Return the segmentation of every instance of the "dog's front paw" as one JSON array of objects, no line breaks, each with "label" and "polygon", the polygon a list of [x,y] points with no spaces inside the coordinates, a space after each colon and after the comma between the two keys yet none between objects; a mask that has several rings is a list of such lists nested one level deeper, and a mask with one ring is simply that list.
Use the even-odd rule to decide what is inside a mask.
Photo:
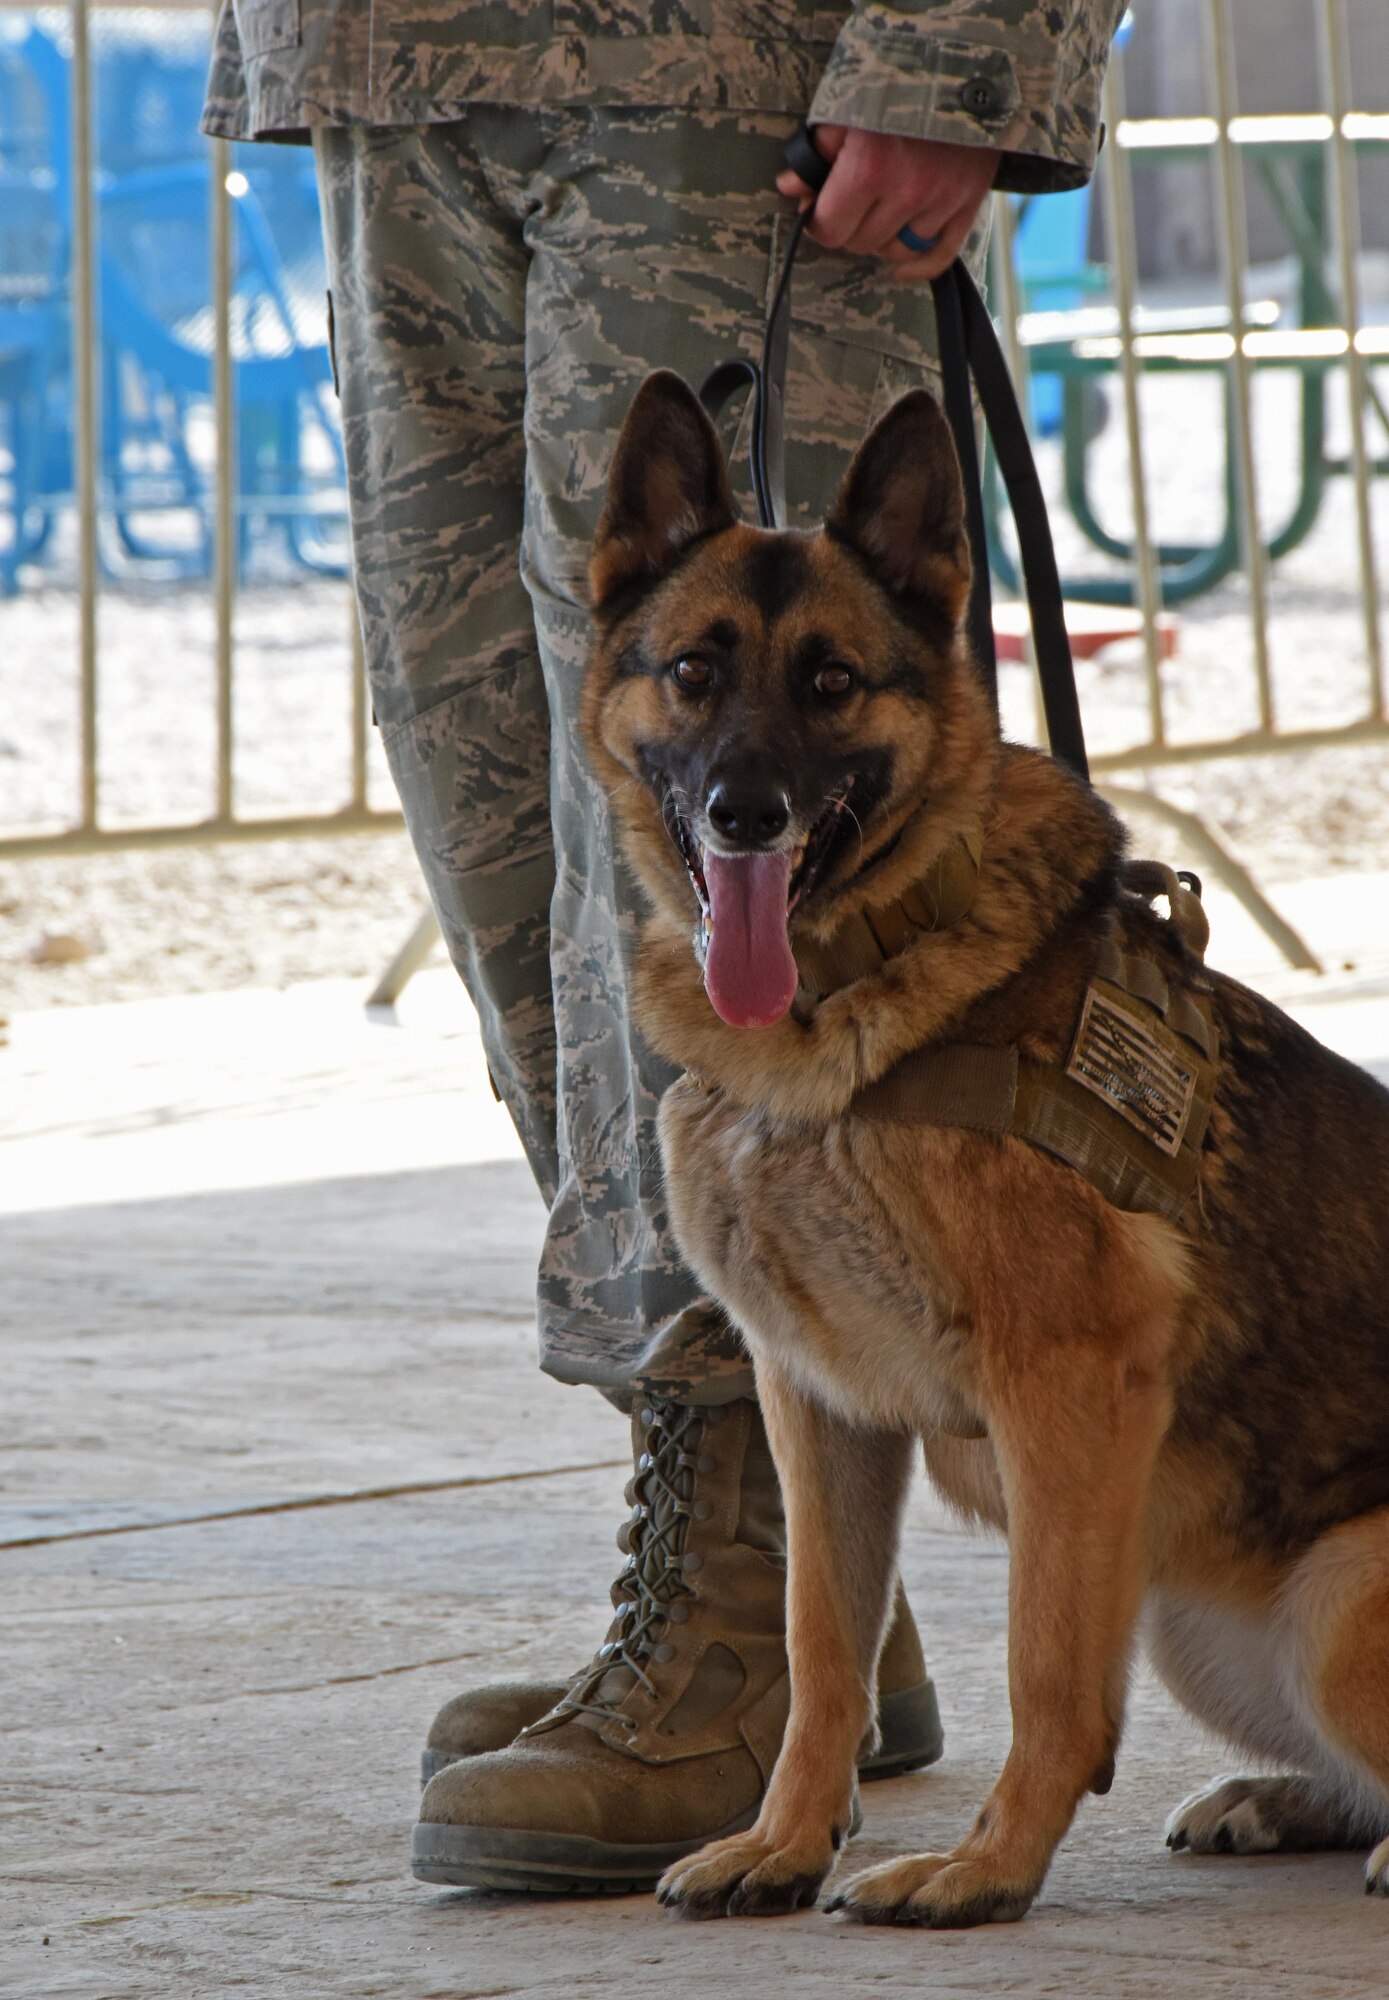
[{"label": "dog's front paw", "polygon": [[1365,1867],[1365,1894],[1389,1897],[1389,1839],[1384,1839],[1371,1853]]},{"label": "dog's front paw", "polygon": [[940,1929],[967,1928],[990,1922],[1014,1922],[1024,1915],[1035,1895],[1037,1886],[1006,1881],[986,1860],[971,1856],[924,1854],[867,1869],[850,1879],[825,1906],[867,1924],[898,1924]]},{"label": "dog's front paw", "polygon": [[813,1905],[833,1863],[836,1841],[829,1835],[820,1843],[805,1840],[783,1845],[758,1834],[756,1828],[711,1844],[669,1869],[656,1888],[657,1901],[688,1918],[779,1915]]}]

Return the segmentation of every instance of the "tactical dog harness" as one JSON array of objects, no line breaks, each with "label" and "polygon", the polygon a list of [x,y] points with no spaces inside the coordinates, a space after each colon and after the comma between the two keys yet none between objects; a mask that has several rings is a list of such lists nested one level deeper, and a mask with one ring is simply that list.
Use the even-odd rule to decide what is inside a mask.
[{"label": "tactical dog harness", "polygon": [[[940,1126],[1019,1137],[1076,1169],[1116,1207],[1189,1222],[1199,1213],[1199,1163],[1218,1074],[1219,1038],[1211,1016],[1209,982],[1199,969],[1208,937],[1208,922],[1195,888],[1161,863],[1128,863],[1120,880],[1123,892],[1149,903],[1161,896],[1169,903],[1170,921],[1194,963],[1191,976],[1175,987],[1153,957],[1123,951],[1117,917],[1111,917],[1064,1064],[1052,1065],[1026,1058],[1017,1047],[935,1042],[906,1056],[852,1099],[845,1115],[888,1124]],[[885,909],[860,914],[827,946],[797,945],[802,984],[796,1009],[803,1021],[827,994],[875,971],[923,933],[945,929],[965,915],[973,900],[982,848],[974,830],[952,843],[923,884]]]}]

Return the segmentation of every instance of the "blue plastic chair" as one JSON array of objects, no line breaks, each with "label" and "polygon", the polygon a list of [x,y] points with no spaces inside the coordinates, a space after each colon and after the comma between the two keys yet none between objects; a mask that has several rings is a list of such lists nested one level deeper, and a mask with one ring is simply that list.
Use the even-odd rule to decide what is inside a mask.
[{"label": "blue plastic chair", "polygon": [[[211,557],[211,499],[205,472],[189,448],[194,416],[212,397],[212,319],[205,278],[209,191],[207,163],[197,162],[128,172],[102,186],[99,198],[105,484],[120,545],[133,559],[163,562],[179,573],[203,573]],[[324,416],[321,391],[331,379],[325,344],[303,341],[276,244],[258,196],[242,176],[237,184],[232,316],[241,544],[244,562],[256,525],[284,528],[292,553],[311,567],[342,573],[343,561],[324,551],[311,501],[314,489],[341,486],[341,443]],[[317,422],[330,442],[335,470],[330,482],[312,481],[302,461],[305,426]],[[194,541],[154,533],[154,517],[191,508],[198,528]]]},{"label": "blue plastic chair", "polygon": [[[163,574],[203,574],[211,561],[212,498],[208,465],[193,444],[211,396],[212,325],[209,264],[209,151],[197,129],[207,65],[206,22],[169,15],[94,15],[92,31],[97,220],[103,558],[108,567],[156,563]],[[326,392],[330,374],[321,307],[324,279],[312,163],[300,150],[238,149],[234,204],[233,353],[238,435],[238,500],[243,561],[258,533],[282,536],[296,561],[318,570],[344,574],[346,549],[341,442]],[[57,502],[72,493],[72,379],[67,291],[71,209],[68,170],[68,59],[59,42],[31,22],[0,19],[0,267],[10,282],[0,281],[0,419],[10,451],[10,537],[0,536],[0,588],[13,587],[19,563],[39,553]],[[327,470],[310,468],[305,447],[316,434]]]},{"label": "blue plastic chair", "polygon": [[[1088,185],[1074,191],[1017,199],[1014,245],[1021,306],[1024,311],[1072,311],[1108,288],[1108,272],[1088,258],[1092,190]],[[1030,375],[1030,416],[1034,436],[1051,437],[1060,433],[1062,418],[1062,382],[1058,374],[1036,371]]]},{"label": "blue plastic chair", "polygon": [[8,532],[0,535],[0,594],[14,592],[19,566],[40,554],[52,528],[52,510],[44,503],[56,479],[62,483],[67,460],[65,443],[55,451],[55,438],[62,438],[67,364],[66,276],[68,253],[66,160],[53,160],[49,122],[50,93],[64,88],[61,59],[54,45],[27,21],[0,17],[0,433],[8,459],[7,495],[1,518],[8,515]]}]

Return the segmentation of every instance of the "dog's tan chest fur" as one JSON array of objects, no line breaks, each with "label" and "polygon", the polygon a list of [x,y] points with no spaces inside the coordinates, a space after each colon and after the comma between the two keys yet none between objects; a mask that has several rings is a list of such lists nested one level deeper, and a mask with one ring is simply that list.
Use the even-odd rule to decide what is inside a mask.
[{"label": "dog's tan chest fur", "polygon": [[722,1094],[685,1079],[666,1094],[661,1113],[661,1138],[676,1234],[704,1284],[729,1306],[756,1349],[764,1350],[807,1388],[855,1421],[926,1431],[966,1419],[973,1406],[972,1353],[960,1299],[933,1240],[929,1202],[922,1202],[918,1171],[907,1231],[902,1202],[891,1194],[895,1174],[883,1134],[850,1119],[816,1130],[741,1107]]}]

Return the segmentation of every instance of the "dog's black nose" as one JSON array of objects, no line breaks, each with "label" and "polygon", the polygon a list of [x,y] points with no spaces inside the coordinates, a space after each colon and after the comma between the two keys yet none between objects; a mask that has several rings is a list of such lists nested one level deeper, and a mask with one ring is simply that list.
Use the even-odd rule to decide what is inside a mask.
[{"label": "dog's black nose", "polygon": [[780,788],[742,786],[721,782],[712,787],[706,802],[706,813],[712,827],[726,839],[747,844],[764,844],[773,841],[785,831],[790,819],[790,801]]}]

